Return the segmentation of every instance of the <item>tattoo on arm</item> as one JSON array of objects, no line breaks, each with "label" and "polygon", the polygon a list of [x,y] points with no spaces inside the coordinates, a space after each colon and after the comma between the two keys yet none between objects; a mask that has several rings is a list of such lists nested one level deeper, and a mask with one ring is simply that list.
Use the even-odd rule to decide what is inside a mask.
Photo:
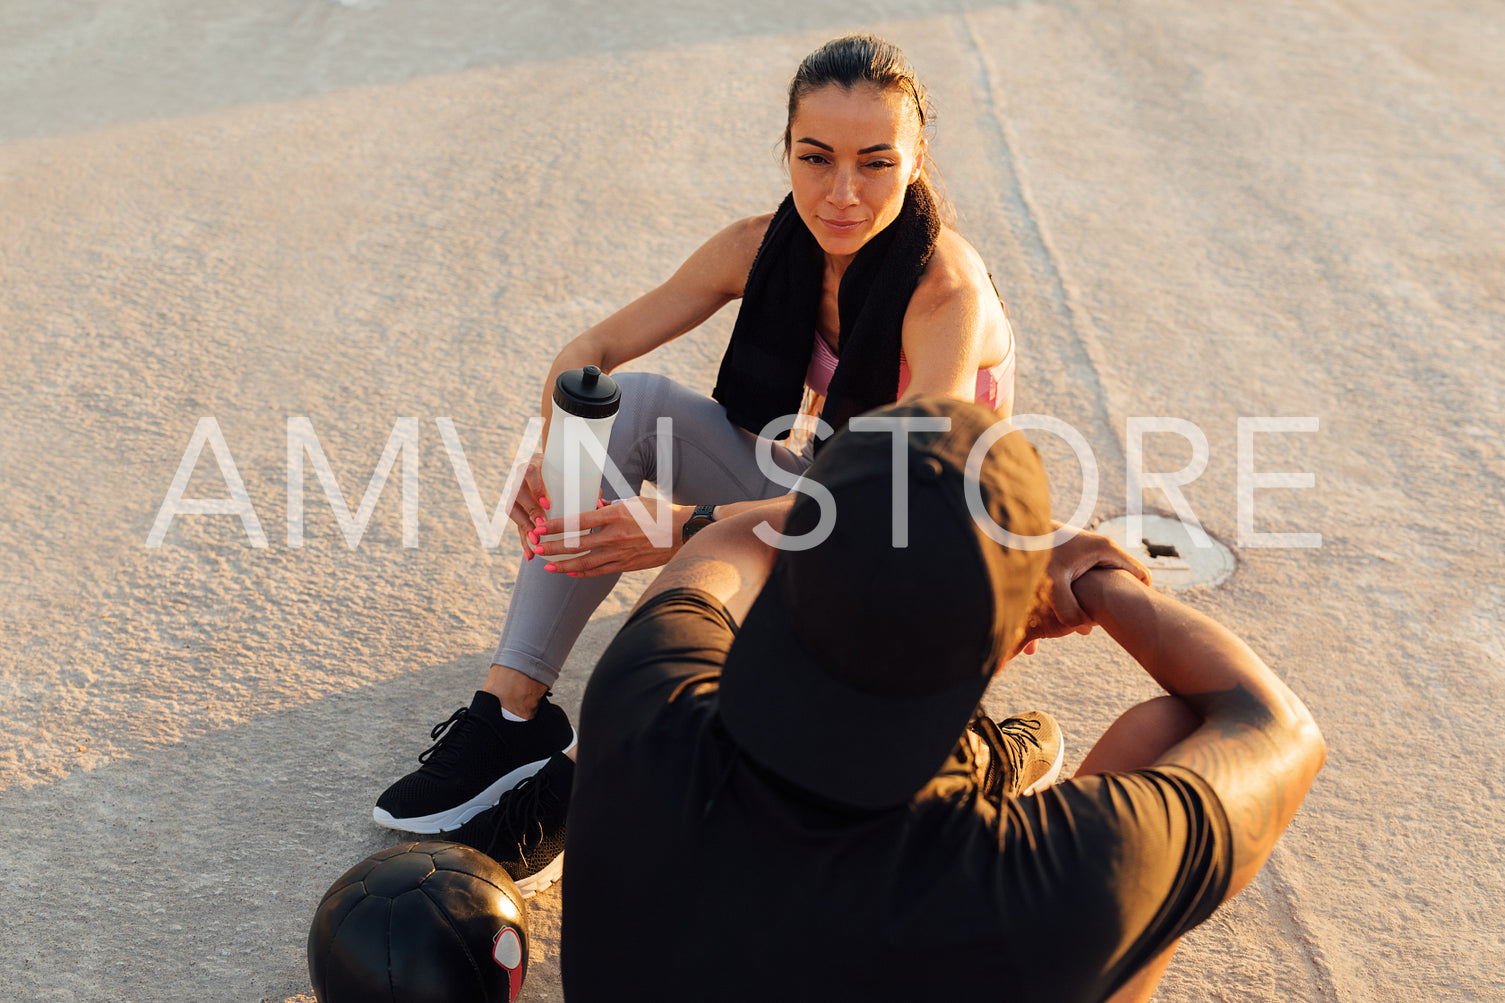
[{"label": "tattoo on arm", "polygon": [[1216,693],[1181,696],[1205,716],[1206,724],[1168,752],[1165,758],[1195,771],[1218,792],[1233,832],[1235,867],[1263,858],[1282,829],[1289,808],[1276,766],[1283,760],[1281,746],[1269,729],[1275,722],[1267,707],[1242,687]]}]

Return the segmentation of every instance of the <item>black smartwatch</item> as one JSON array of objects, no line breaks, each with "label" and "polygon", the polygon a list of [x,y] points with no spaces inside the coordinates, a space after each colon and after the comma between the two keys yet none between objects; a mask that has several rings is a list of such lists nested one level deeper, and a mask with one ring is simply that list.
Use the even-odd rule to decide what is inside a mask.
[{"label": "black smartwatch", "polygon": [[712,504],[699,504],[695,508],[690,518],[684,525],[682,531],[682,542],[688,542],[694,534],[714,522],[714,510],[716,506]]}]

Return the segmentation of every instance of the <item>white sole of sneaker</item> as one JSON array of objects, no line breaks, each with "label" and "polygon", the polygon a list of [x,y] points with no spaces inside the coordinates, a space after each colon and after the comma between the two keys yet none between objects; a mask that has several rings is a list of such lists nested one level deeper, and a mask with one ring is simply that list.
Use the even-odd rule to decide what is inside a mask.
[{"label": "white sole of sneaker", "polygon": [[1060,775],[1064,762],[1065,743],[1063,739],[1060,744],[1055,758],[1048,772],[1023,792],[1021,796],[1033,795],[1053,785]]},{"label": "white sole of sneaker", "polygon": [[563,856],[562,852],[547,865],[534,874],[515,883],[520,893],[525,900],[533,897],[539,892],[545,890],[558,881],[562,874]]},{"label": "white sole of sneaker", "polygon": [[[372,818],[376,824],[391,829],[418,834],[438,834],[459,828],[483,811],[495,805],[503,794],[517,786],[521,781],[536,774],[548,762],[547,758],[526,764],[506,774],[469,800],[451,809],[421,817],[399,818],[379,807],[373,809]],[[572,731],[572,739],[565,752],[574,749],[578,743],[578,734]]]}]

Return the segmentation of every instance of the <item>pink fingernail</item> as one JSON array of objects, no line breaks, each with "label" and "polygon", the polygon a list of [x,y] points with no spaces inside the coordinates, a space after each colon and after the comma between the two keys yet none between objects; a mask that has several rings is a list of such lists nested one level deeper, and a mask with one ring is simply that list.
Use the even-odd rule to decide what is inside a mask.
[{"label": "pink fingernail", "polygon": [[539,499],[539,503],[542,508],[546,510],[550,508],[549,500],[545,497]]},{"label": "pink fingernail", "polygon": [[535,554],[542,555],[543,549],[541,545],[535,546],[533,551]]},{"label": "pink fingernail", "polygon": [[530,544],[535,546],[538,545],[538,539],[535,531],[530,531],[526,534]]},{"label": "pink fingernail", "polygon": [[546,520],[541,517],[535,517],[535,522],[537,527],[541,528],[546,525]]},{"label": "pink fingernail", "polygon": [[558,570],[556,565],[552,563],[546,565],[546,571],[551,572],[555,572]]}]

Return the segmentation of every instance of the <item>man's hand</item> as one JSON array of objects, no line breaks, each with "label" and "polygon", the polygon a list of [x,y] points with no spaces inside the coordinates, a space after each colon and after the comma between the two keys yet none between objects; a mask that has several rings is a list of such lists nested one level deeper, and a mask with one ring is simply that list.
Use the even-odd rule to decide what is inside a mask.
[{"label": "man's hand", "polygon": [[1121,569],[1133,574],[1146,585],[1150,584],[1151,575],[1143,565],[1112,540],[1102,535],[1080,530],[1074,536],[1053,549],[1037,596],[1026,624],[1022,654],[1034,654],[1040,640],[1061,637],[1073,632],[1086,635],[1091,632],[1094,623],[1078,602],[1072,588],[1074,581],[1095,568]]},{"label": "man's hand", "polygon": [[[1077,601],[1071,586],[1076,580],[1094,568],[1120,569],[1130,572],[1146,585],[1150,584],[1151,576],[1145,566],[1112,540],[1104,536],[1083,530],[1053,549],[1046,572],[1049,589],[1047,601],[1048,611],[1040,611],[1042,632],[1029,635],[1037,638],[1062,636],[1072,630],[1083,634],[1090,633],[1093,622]],[[1057,625],[1062,629],[1057,633],[1050,633]]]},{"label": "man's hand", "polygon": [[1069,626],[1062,622],[1056,612],[1050,599],[1052,585],[1048,576],[1042,576],[1026,622],[1023,643],[1020,653],[1031,655],[1036,652],[1040,640],[1061,637],[1074,632],[1089,633],[1093,624]]}]

